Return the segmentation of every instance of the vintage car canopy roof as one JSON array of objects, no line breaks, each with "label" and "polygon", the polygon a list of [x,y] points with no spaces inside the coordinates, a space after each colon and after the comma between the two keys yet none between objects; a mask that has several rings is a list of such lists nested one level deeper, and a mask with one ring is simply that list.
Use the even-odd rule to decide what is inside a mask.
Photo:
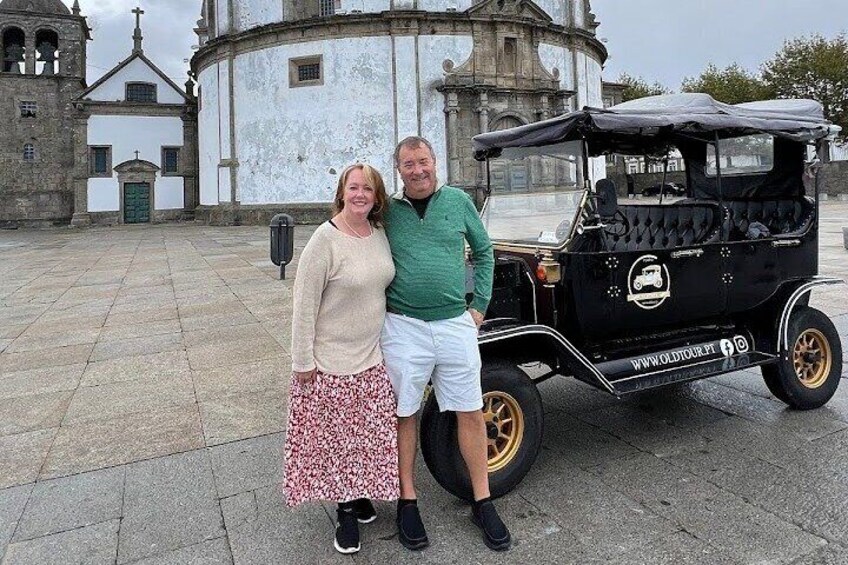
[{"label": "vintage car canopy roof", "polygon": [[503,149],[541,147],[588,138],[593,155],[602,153],[601,148],[591,148],[592,140],[609,136],[669,137],[678,133],[710,139],[715,131],[724,136],[765,133],[801,142],[813,141],[837,134],[841,129],[824,118],[822,105],[812,100],[770,100],[734,105],[717,102],[707,94],[687,93],[648,97],[627,102],[605,109],[587,108],[546,120],[514,128],[477,135],[473,139],[474,157],[479,160],[500,155]]}]

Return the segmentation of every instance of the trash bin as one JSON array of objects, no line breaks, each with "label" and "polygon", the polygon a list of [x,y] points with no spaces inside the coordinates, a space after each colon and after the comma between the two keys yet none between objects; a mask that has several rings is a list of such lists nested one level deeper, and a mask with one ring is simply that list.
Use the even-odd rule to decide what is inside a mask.
[{"label": "trash bin", "polygon": [[276,265],[280,267],[280,280],[285,279],[285,267],[293,258],[294,221],[293,217],[287,214],[277,214],[272,219],[270,225],[270,257],[272,262]]}]

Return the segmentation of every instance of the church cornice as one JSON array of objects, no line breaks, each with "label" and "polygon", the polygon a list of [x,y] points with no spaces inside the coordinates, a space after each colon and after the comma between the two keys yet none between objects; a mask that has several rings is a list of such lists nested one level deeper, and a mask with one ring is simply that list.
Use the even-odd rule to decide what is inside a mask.
[{"label": "church cornice", "polygon": [[555,24],[550,21],[513,13],[493,13],[484,15],[480,12],[429,12],[410,10],[393,10],[379,13],[347,14],[328,17],[269,24],[237,33],[220,36],[206,43],[196,52],[191,61],[192,72],[197,75],[211,65],[238,55],[284,45],[325,40],[357,37],[427,35],[473,35],[481,26],[511,24],[531,28],[538,41],[580,49],[594,55],[602,65],[608,56],[607,48],[588,30]]}]

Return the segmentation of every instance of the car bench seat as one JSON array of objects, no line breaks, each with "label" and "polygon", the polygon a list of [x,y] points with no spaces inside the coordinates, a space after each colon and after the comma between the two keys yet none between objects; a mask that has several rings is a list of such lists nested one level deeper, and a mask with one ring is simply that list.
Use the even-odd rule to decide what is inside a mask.
[{"label": "car bench seat", "polygon": [[695,245],[719,240],[722,212],[718,204],[711,202],[689,202],[666,205],[620,205],[619,210],[626,220],[626,224],[620,217],[609,225],[606,231],[607,249],[611,251],[625,251],[663,249]]},{"label": "car bench seat", "polygon": [[788,237],[800,235],[807,231],[812,222],[814,210],[814,203],[810,198],[805,197],[800,199],[758,200],[730,200],[722,202],[727,212],[726,225],[729,241],[738,241],[747,239],[747,232],[752,222],[757,222],[766,226],[773,237]]}]

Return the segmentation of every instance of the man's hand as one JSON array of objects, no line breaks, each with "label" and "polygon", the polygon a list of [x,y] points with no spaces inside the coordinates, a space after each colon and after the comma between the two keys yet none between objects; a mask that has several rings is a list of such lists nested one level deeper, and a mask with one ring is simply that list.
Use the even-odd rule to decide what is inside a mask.
[{"label": "man's hand", "polygon": [[310,385],[314,383],[316,375],[317,369],[312,369],[312,370],[304,372],[293,371],[293,377],[297,380],[300,385]]},{"label": "man's hand", "polygon": [[483,313],[481,313],[475,309],[469,307],[469,311],[478,329],[480,328],[484,320],[485,316]]}]

